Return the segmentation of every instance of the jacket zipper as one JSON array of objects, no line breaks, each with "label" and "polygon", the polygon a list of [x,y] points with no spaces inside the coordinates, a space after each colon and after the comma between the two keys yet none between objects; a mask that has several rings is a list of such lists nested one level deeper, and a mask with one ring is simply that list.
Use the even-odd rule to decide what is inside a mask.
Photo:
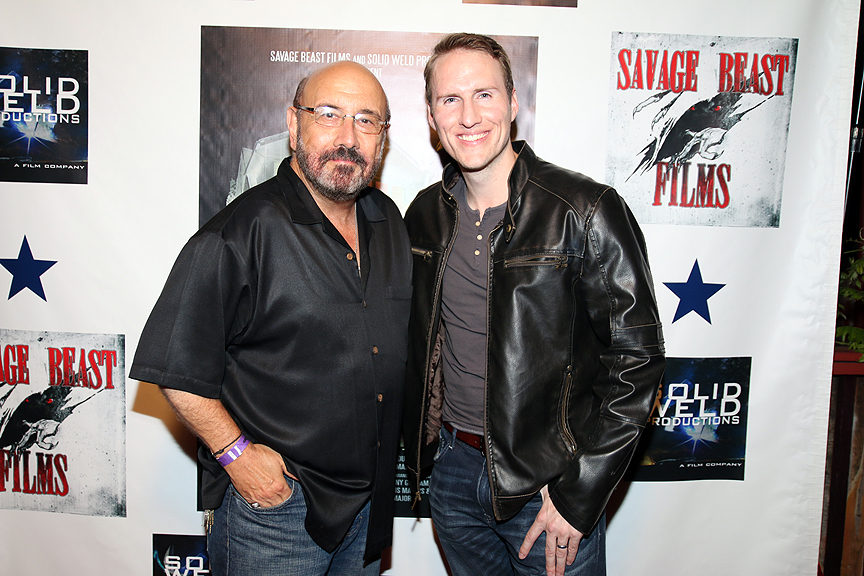
[{"label": "jacket zipper", "polygon": [[[423,401],[419,423],[416,470],[415,474],[417,482],[415,497],[412,503],[412,509],[421,499],[420,482],[421,454],[424,441],[423,436],[423,430],[426,418],[426,401],[429,385],[430,387],[429,374],[431,359],[432,335],[438,332],[437,327],[440,323],[440,292],[443,281],[443,271],[436,271],[436,284],[433,299],[435,306],[433,317],[427,336],[427,353],[424,365],[424,380]],[[459,215],[458,202],[450,195],[453,201],[457,203],[455,224],[443,256],[440,266],[445,266],[451,252],[459,225]],[[423,257],[427,259],[431,259],[431,251],[419,249],[412,247],[412,253]]]},{"label": "jacket zipper", "polygon": [[493,268],[492,264],[494,255],[492,240],[494,235],[501,227],[503,223],[499,223],[490,231],[487,241],[487,279],[486,302],[486,334],[486,362],[484,382],[484,433],[483,440],[486,453],[487,474],[489,479],[492,496],[491,501],[495,518],[499,520],[501,516],[497,499],[495,496],[497,483],[493,487],[492,457],[488,442],[489,432],[487,428],[488,418],[488,368],[490,323],[490,307],[492,284],[492,277]]},{"label": "jacket zipper", "polygon": [[505,259],[503,267],[507,268],[527,266],[552,265],[558,268],[562,268],[567,267],[567,261],[568,259],[566,255],[561,254],[559,255],[531,255]]},{"label": "jacket zipper", "polygon": [[411,249],[412,254],[419,256],[427,260],[431,259],[432,254],[432,250],[427,250],[416,248],[412,246]]},{"label": "jacket zipper", "polygon": [[568,447],[572,454],[576,454],[577,448],[576,442],[571,432],[567,423],[567,409],[569,405],[569,399],[572,388],[572,371],[571,367],[568,367],[564,388],[562,395],[561,410],[560,414],[561,422],[561,429]]}]

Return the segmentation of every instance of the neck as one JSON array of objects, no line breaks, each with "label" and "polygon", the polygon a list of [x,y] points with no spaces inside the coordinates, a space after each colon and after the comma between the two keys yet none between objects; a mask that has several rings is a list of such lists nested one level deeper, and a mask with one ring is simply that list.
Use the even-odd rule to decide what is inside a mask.
[{"label": "neck", "polygon": [[466,183],[467,191],[466,197],[469,207],[483,214],[486,209],[500,205],[507,201],[509,194],[509,177],[517,157],[510,145],[493,163],[478,171],[462,171]]}]

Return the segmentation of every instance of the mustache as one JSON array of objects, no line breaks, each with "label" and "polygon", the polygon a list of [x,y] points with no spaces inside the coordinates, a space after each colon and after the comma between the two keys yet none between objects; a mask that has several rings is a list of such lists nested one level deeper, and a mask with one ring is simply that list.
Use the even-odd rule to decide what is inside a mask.
[{"label": "mustache", "polygon": [[320,160],[322,164],[330,160],[346,160],[351,161],[357,164],[362,168],[366,169],[367,162],[363,156],[354,148],[348,148],[341,146],[321,155]]}]

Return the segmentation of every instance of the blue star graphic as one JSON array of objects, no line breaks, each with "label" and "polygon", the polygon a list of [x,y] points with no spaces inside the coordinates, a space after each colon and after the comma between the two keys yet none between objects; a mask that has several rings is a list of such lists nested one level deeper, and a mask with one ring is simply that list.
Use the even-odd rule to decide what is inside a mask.
[{"label": "blue star graphic", "polygon": [[710,324],[711,323],[707,300],[723,288],[726,284],[708,284],[703,282],[697,259],[694,264],[689,277],[686,283],[663,282],[665,286],[669,288],[680,300],[672,323],[691,312],[695,312]]},{"label": "blue star graphic", "polygon": [[41,281],[40,276],[54,265],[57,261],[39,260],[34,260],[26,235],[23,240],[17,259],[0,259],[0,264],[13,275],[12,283],[7,301],[25,288],[29,289],[43,300],[47,301]]}]

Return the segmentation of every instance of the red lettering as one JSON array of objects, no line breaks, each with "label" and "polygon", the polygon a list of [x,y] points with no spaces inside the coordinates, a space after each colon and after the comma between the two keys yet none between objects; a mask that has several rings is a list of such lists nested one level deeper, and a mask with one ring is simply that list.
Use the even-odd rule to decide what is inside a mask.
[{"label": "red lettering", "polygon": [[646,60],[646,70],[647,86],[649,90],[653,88],[654,78],[658,55],[658,50],[645,50]]},{"label": "red lettering", "polygon": [[660,74],[658,80],[658,89],[667,90],[669,89],[669,82],[668,59],[668,51],[664,50],[663,54],[663,58],[660,70]]},{"label": "red lettering", "polygon": [[744,92],[760,94],[760,76],[759,59],[758,54],[754,54],[750,76]]},{"label": "red lettering", "polygon": [[62,348],[63,356],[63,364],[62,368],[63,380],[63,385],[69,386],[73,385],[72,381],[74,372],[74,365],[76,352],[75,348],[67,347]]},{"label": "red lettering", "polygon": [[771,72],[775,67],[775,60],[773,56],[765,54],[761,59],[762,73],[762,77],[759,83],[759,93],[765,95],[770,95],[773,91],[774,86]]},{"label": "red lettering", "polygon": [[69,486],[66,475],[66,471],[68,470],[68,464],[66,455],[62,454],[57,454],[54,458],[54,468],[57,474],[58,479],[60,483],[59,485],[55,483],[55,491],[58,496],[66,496],[69,491]]},{"label": "red lettering", "polygon": [[13,457],[11,451],[0,450],[0,492],[6,492],[6,484],[9,480],[9,474],[13,464]]},{"label": "red lettering", "polygon": [[21,452],[23,459],[23,472],[24,486],[23,493],[30,494],[36,493],[36,478],[34,475],[31,480],[29,466],[29,458],[30,452],[28,451]]},{"label": "red lettering", "polygon": [[29,384],[29,370],[27,367],[27,363],[29,359],[29,345],[16,345],[18,360],[18,383]]},{"label": "red lettering", "polygon": [[63,374],[61,366],[62,360],[62,353],[60,349],[48,347],[49,373],[49,386],[55,386],[62,385],[63,381]]},{"label": "red lettering", "polygon": [[644,89],[644,83],[642,65],[642,52],[640,48],[637,52],[635,63],[633,71],[633,76],[631,88],[638,89]]},{"label": "red lettering", "polygon": [[667,163],[659,162],[657,164],[655,186],[655,193],[653,205],[658,206],[662,204],[661,198],[665,193],[665,186],[667,181],[669,169]]},{"label": "red lettering", "polygon": [[761,58],[757,52],[753,54],[752,64],[749,59],[749,53],[737,53],[733,55],[721,53],[720,58],[719,83],[719,92],[754,93],[764,95],[784,95],[783,86],[785,73],[789,70],[790,56],[779,54],[775,55],[765,54]]},{"label": "red lettering", "polygon": [[[620,66],[620,70],[618,74],[618,80],[617,89],[622,90],[627,90],[630,86],[630,81],[631,83],[628,66],[630,65],[632,53],[629,49],[622,49],[618,55]],[[623,73],[623,79],[621,78]]]},{"label": "red lettering", "polygon": [[102,382],[101,372],[98,367],[103,364],[99,350],[91,350],[88,355],[89,365],[92,372],[88,378],[89,387],[92,389],[100,389]]},{"label": "red lettering", "polygon": [[718,92],[728,92],[733,91],[733,86],[732,71],[734,64],[733,57],[727,53],[720,53],[719,83]]},{"label": "red lettering", "polygon": [[697,80],[696,70],[699,60],[699,51],[686,51],[687,60],[686,69],[687,72],[686,77],[686,81],[684,89],[686,91],[696,91],[698,79]]},{"label": "red lettering", "polygon": [[54,494],[53,462],[51,454],[37,453],[37,493],[42,494]]},{"label": "red lettering", "polygon": [[101,353],[101,358],[100,365],[105,365],[106,383],[106,389],[113,389],[113,369],[117,367],[117,350],[103,350]]},{"label": "red lettering", "polygon": [[5,383],[12,385],[21,384],[29,384],[29,371],[27,367],[27,363],[29,359],[29,347],[26,345],[6,345],[3,350],[2,359],[0,362],[0,375]]},{"label": "red lettering", "polygon": [[746,76],[746,72],[748,57],[748,53],[734,53],[735,60],[734,71],[734,92],[745,92]]},{"label": "red lettering", "polygon": [[673,93],[679,93],[683,90],[685,71],[678,71],[678,64],[679,60],[682,68],[684,68],[685,59],[684,58],[684,53],[680,51],[675,51],[672,56],[670,76],[672,81],[672,88]]},{"label": "red lettering", "polygon": [[88,371],[86,361],[87,357],[84,349],[81,349],[80,352],[78,372],[70,378],[70,385],[75,385],[85,387],[89,387],[88,376]]},{"label": "red lettering", "polygon": [[711,165],[699,164],[698,169],[697,187],[694,193],[694,200],[695,206],[708,207],[713,207],[714,184],[715,166]]},{"label": "red lettering", "polygon": [[716,206],[719,208],[725,208],[729,205],[730,199],[728,183],[731,179],[731,165],[727,164],[720,164],[717,169],[718,182],[722,196],[722,201],[720,193],[717,196]]},{"label": "red lettering", "polygon": [[775,55],[775,63],[778,74],[777,79],[777,86],[776,95],[784,95],[783,88],[784,74],[789,70],[790,58],[788,55]]}]

